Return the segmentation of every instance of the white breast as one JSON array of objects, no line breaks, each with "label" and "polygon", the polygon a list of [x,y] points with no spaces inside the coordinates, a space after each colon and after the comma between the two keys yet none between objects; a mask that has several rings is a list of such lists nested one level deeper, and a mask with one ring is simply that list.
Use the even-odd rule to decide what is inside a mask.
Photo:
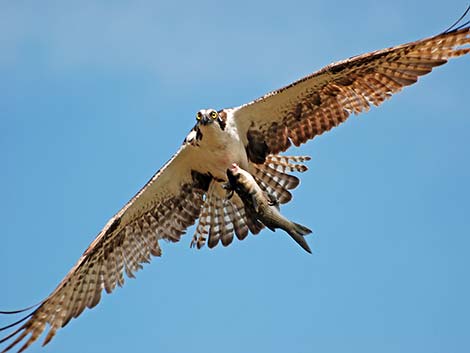
[{"label": "white breast", "polygon": [[226,171],[234,162],[244,169],[248,169],[248,161],[245,148],[236,128],[236,126],[230,123],[231,119],[227,119],[229,121],[223,131],[217,123],[213,123],[206,126],[201,126],[202,138],[199,146],[198,159],[194,164],[198,171],[211,174],[216,178],[226,180]]}]

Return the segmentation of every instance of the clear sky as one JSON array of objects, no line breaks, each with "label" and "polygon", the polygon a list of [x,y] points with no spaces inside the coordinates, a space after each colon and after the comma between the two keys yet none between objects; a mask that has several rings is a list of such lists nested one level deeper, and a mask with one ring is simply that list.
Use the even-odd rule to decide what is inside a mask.
[{"label": "clear sky", "polygon": [[[189,248],[193,227],[179,244],[162,244],[164,254],[111,295],[104,295],[99,306],[69,323],[44,350],[36,343],[29,352],[227,352],[372,352],[470,352],[470,253],[470,107],[470,57],[463,57],[441,67],[378,108],[351,118],[338,128],[289,153],[311,155],[310,168],[283,213],[315,231],[307,238],[314,254],[308,255],[284,233],[266,231],[225,248],[195,250]],[[278,1],[191,2],[123,1],[105,2],[2,1],[0,5],[0,221],[2,225],[0,252],[0,311],[34,304],[52,291],[111,216],[172,156],[193,124],[196,110],[208,107],[220,108],[240,105],[314,71],[331,62],[358,54],[426,37],[444,30],[463,12],[469,1]],[[0,316],[0,326],[11,322]]]}]

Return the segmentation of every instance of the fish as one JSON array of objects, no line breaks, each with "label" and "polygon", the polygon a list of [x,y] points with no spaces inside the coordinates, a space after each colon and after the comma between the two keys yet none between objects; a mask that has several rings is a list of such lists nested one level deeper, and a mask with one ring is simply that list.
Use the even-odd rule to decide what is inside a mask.
[{"label": "fish", "polygon": [[281,229],[288,233],[297,244],[301,246],[306,252],[311,253],[311,249],[305,239],[304,236],[313,232],[309,228],[289,220],[280,213],[279,203],[275,197],[262,189],[251,174],[234,163],[226,172],[228,181],[224,186],[227,191],[227,197],[231,198],[235,192],[242,201],[247,215],[252,216],[273,232],[276,229]]}]

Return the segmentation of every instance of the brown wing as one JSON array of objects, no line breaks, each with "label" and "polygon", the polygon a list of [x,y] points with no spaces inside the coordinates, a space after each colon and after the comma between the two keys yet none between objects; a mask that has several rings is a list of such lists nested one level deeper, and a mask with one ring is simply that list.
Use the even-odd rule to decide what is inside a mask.
[{"label": "brown wing", "polygon": [[200,174],[191,169],[191,161],[195,159],[192,147],[183,146],[175,156],[158,172],[152,178],[137,195],[122,208],[107,224],[50,296],[46,298],[34,312],[26,318],[26,322],[11,334],[0,340],[0,344],[16,336],[13,342],[1,352],[6,352],[30,335],[19,351],[21,352],[32,344],[44,331],[48,325],[49,330],[44,342],[45,345],[52,339],[58,329],[66,325],[70,319],[79,316],[86,307],[91,308],[98,304],[103,289],[108,293],[112,292],[117,285],[122,286],[124,282],[124,271],[128,277],[134,277],[134,272],[142,268],[142,263],[149,262],[152,256],[161,256],[161,251],[158,240],[163,239],[175,242],[179,240],[186,228],[194,223],[200,212],[203,201],[203,196],[207,190],[211,178]]},{"label": "brown wing", "polygon": [[250,160],[262,160],[269,153],[275,154],[286,150],[292,143],[297,146],[334,127],[346,120],[351,113],[357,114],[369,108],[371,104],[377,106],[404,87],[415,83],[419,77],[428,73],[436,66],[446,63],[449,58],[461,56],[470,52],[470,26],[451,31],[426,39],[358,56],[329,65],[315,73],[243,106],[233,109],[233,115],[242,137],[248,148]]}]

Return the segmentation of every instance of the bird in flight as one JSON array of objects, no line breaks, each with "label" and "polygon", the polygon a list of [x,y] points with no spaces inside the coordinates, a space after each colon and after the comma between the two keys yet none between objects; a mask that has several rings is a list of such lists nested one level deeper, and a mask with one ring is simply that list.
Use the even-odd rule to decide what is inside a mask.
[{"label": "bird in flight", "polygon": [[0,329],[14,331],[0,339],[0,344],[6,343],[3,353],[18,345],[20,353],[29,347],[47,329],[44,345],[51,341],[58,329],[64,327],[71,319],[79,316],[85,308],[92,308],[98,304],[103,290],[110,294],[116,287],[124,285],[124,273],[131,278],[153,256],[161,256],[160,239],[177,243],[188,227],[199,221],[191,245],[199,248],[205,245],[213,249],[219,242],[226,247],[235,237],[242,240],[250,233],[259,233],[261,226],[245,214],[244,204],[238,195],[228,196],[223,186],[227,183],[227,170],[235,163],[253,176],[261,189],[272,195],[282,204],[291,200],[290,190],[298,185],[299,179],[289,173],[306,171],[302,163],[308,158],[278,155],[293,145],[298,146],[339,125],[352,114],[358,114],[382,103],[404,87],[415,83],[419,78],[451,59],[470,53],[470,22],[459,25],[465,14],[450,29],[438,35],[410,43],[368,53],[331,64],[314,73],[242,106],[225,109],[202,109],[197,113],[195,126],[189,133],[178,151],[117,214],[111,218],[72,268],[51,294],[36,306],[21,310],[0,312],[6,314],[29,312],[25,317]]}]

